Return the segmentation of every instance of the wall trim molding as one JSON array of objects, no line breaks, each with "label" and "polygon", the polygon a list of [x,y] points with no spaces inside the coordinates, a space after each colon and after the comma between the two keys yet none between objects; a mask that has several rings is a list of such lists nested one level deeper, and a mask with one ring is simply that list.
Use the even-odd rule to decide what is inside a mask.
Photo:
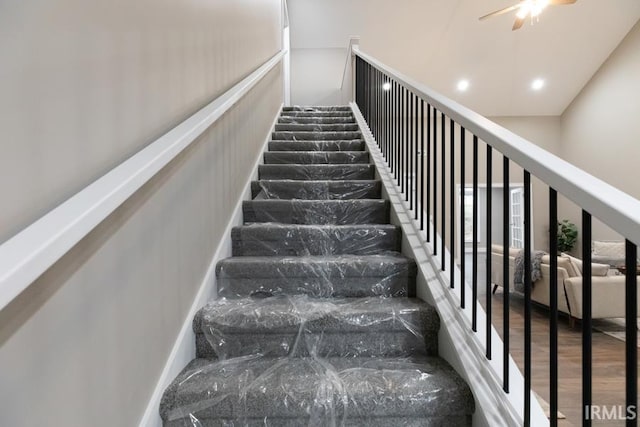
[{"label": "wall trim molding", "polygon": [[263,79],[282,59],[285,53],[281,50],[246,77],[227,91],[168,132],[49,212],[0,246],[0,311],[4,308],[73,247],[190,145]]}]

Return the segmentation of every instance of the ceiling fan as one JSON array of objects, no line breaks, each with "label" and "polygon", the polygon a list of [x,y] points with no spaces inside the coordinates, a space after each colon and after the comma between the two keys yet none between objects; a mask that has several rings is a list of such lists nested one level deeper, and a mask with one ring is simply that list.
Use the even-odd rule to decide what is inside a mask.
[{"label": "ceiling fan", "polygon": [[479,20],[484,20],[491,17],[504,14],[512,11],[517,10],[516,17],[512,30],[514,31],[519,29],[523,26],[525,19],[529,16],[532,18],[539,16],[542,11],[549,5],[567,5],[576,3],[577,0],[521,0],[519,3],[490,13],[479,18]]}]

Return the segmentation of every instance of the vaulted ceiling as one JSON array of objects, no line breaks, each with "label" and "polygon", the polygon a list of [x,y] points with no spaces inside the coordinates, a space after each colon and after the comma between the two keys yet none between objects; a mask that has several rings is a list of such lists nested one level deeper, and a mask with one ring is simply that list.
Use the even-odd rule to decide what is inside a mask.
[{"label": "vaulted ceiling", "polygon": [[[292,48],[346,48],[350,35],[360,35],[362,49],[421,82],[485,115],[493,116],[542,115],[560,115],[640,18],[640,0],[579,0],[574,5],[548,7],[532,26],[529,21],[519,31],[511,31],[515,13],[502,15],[480,22],[477,17],[518,2],[511,0],[288,0]],[[531,82],[537,78],[545,79],[545,87],[539,91],[532,91]],[[469,88],[464,94],[455,88],[460,79],[470,80]]]}]

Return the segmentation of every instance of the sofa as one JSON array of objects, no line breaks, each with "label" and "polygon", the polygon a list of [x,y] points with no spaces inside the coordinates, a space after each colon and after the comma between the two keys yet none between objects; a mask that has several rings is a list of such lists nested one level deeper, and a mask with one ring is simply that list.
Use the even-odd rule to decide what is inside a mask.
[{"label": "sofa", "polygon": [[[592,268],[592,319],[625,317],[625,276],[607,264],[593,263]],[[582,294],[582,260],[563,254],[558,257],[557,277],[558,281],[558,310],[570,316],[570,323],[573,325],[575,319],[582,319],[583,315]],[[550,303],[550,285],[551,271],[549,254],[542,257],[541,270],[542,274],[541,279],[534,282],[531,294],[532,301],[548,307]],[[504,287],[505,283],[502,273],[502,265],[504,253],[501,245],[493,245],[491,254],[492,276],[494,287],[494,293],[497,287]],[[510,248],[509,253],[510,276],[508,282],[511,291],[517,292],[514,287],[513,275],[515,260],[519,250]],[[636,303],[640,304],[640,292]]]}]

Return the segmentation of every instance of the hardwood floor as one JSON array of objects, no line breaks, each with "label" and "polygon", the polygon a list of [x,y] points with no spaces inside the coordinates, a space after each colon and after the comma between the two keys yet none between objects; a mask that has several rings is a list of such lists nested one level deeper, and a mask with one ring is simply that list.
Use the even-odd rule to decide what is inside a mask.
[{"label": "hardwood floor", "polygon": [[[559,344],[558,359],[559,385],[559,409],[567,418],[558,423],[562,426],[582,426],[582,336],[580,322],[572,330],[568,324],[568,318],[561,316],[559,322],[558,340]],[[595,330],[592,336],[593,348],[593,405],[604,405],[608,407],[625,404],[625,343]],[[532,388],[544,399],[549,401],[549,323],[548,312],[546,308],[534,305],[532,312]],[[522,371],[524,366],[524,298],[519,295],[510,295],[510,334],[511,354]],[[503,295],[500,288],[492,298],[492,316],[494,325],[502,337],[502,321]],[[593,419],[593,426],[625,426],[625,421],[599,420]],[[485,305],[484,296],[480,301]]]}]

